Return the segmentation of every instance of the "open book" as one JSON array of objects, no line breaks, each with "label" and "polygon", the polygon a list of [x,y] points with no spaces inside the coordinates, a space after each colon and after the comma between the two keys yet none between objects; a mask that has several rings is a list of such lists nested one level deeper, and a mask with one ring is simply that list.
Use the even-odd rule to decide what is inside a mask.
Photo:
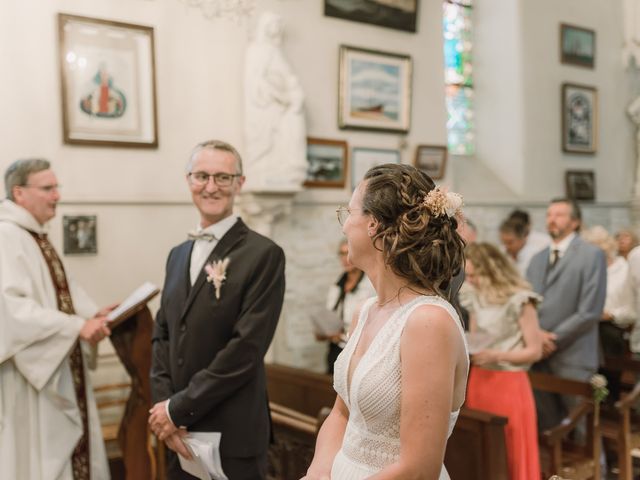
[{"label": "open book", "polygon": [[151,282],[146,282],[132,292],[122,303],[108,314],[107,317],[109,321],[109,327],[112,328],[116,326],[124,320],[142,309],[146,304],[149,301],[159,293],[159,288]]}]

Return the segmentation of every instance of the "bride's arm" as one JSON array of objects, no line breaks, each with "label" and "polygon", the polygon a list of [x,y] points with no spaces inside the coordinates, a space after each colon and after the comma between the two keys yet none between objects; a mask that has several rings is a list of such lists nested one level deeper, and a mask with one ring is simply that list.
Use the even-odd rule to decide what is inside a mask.
[{"label": "bride's arm", "polygon": [[[348,408],[340,396],[337,396],[333,408],[320,429],[317,438],[315,452],[312,462],[307,471],[307,475],[300,480],[329,480],[334,459],[341,446],[349,416],[349,412]],[[355,331],[362,304],[360,304],[353,313],[349,336]]]},{"label": "bride's arm", "polygon": [[334,459],[341,446],[348,419],[349,413],[348,409],[340,397],[337,396],[336,401],[329,415],[324,422],[318,434],[314,456],[306,475],[302,480],[329,480]]},{"label": "bride's arm", "polygon": [[440,307],[427,305],[417,308],[408,319],[401,339],[400,349],[402,381],[400,432],[401,451],[399,461],[386,467],[376,475],[372,476],[369,480],[398,479],[438,480],[443,463],[456,377],[456,368],[460,358],[466,358],[462,354],[464,346],[458,327],[446,311]]}]

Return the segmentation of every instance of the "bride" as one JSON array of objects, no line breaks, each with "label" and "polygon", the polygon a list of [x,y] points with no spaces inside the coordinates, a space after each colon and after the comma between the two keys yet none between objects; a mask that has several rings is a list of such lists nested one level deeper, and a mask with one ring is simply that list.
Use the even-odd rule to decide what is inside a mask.
[{"label": "bride", "polygon": [[463,242],[456,231],[456,217],[462,204],[461,196],[438,189],[427,175],[408,165],[386,164],[370,169],[353,194],[348,207],[338,208],[338,217],[348,241],[350,262],[366,272],[378,295],[366,301],[354,315],[350,339],[335,363],[334,387],[338,395],[334,407],[319,432],[314,458],[303,480],[418,479],[449,479],[443,464],[445,448],[464,400],[468,366],[468,356],[461,323],[454,309],[443,297],[451,279],[463,265]]}]

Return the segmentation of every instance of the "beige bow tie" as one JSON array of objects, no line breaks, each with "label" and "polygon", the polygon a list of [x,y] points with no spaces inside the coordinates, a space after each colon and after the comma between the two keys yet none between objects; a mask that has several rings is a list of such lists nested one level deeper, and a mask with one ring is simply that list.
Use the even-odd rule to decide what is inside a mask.
[{"label": "beige bow tie", "polygon": [[205,241],[210,242],[216,239],[215,235],[211,234],[212,233],[196,232],[193,231],[188,233],[188,239],[191,240],[201,240]]}]

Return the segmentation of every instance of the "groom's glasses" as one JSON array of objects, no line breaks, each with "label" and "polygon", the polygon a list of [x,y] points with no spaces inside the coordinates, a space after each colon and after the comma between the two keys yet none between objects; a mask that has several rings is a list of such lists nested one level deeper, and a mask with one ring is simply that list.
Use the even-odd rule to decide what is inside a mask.
[{"label": "groom's glasses", "polygon": [[199,172],[190,172],[188,175],[192,184],[199,187],[207,186],[210,177],[214,182],[218,186],[223,187],[227,187],[231,185],[235,177],[240,177],[243,175],[239,174],[221,173],[209,174],[205,172],[197,171]]}]

